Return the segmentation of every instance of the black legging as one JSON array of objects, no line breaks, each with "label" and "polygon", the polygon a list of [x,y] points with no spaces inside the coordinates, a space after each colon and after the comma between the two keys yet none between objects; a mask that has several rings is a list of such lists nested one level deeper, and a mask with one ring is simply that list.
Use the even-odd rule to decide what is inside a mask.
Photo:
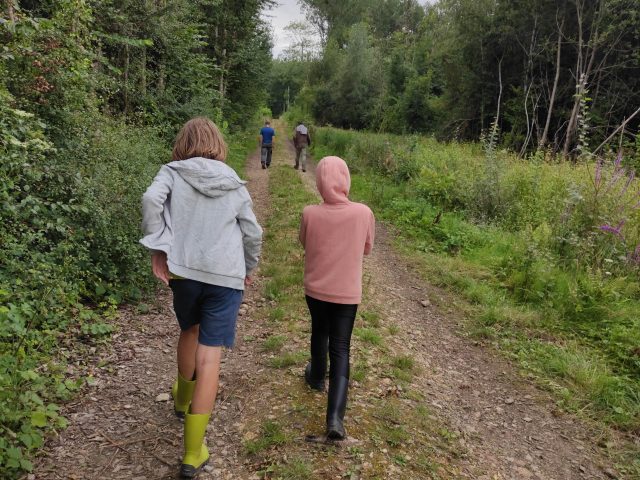
[{"label": "black legging", "polygon": [[335,379],[342,376],[348,379],[350,372],[349,362],[351,337],[358,306],[357,304],[339,304],[318,300],[309,296],[305,296],[312,320],[311,349],[312,362],[311,377],[315,380],[323,380],[326,374],[327,360],[327,349],[330,357],[330,379]]}]

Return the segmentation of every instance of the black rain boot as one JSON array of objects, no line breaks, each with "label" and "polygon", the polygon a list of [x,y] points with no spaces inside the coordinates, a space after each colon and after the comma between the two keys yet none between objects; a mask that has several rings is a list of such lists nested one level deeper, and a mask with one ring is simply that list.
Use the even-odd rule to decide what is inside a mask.
[{"label": "black rain boot", "polygon": [[316,380],[312,379],[312,365],[310,361],[305,368],[305,381],[310,388],[317,391],[324,392],[325,388],[325,382],[323,377],[321,380]]},{"label": "black rain boot", "polygon": [[327,413],[326,418],[327,428],[326,435],[328,439],[337,440],[342,440],[347,436],[343,424],[346,407],[349,379],[343,376],[333,379],[330,378],[329,385]]}]

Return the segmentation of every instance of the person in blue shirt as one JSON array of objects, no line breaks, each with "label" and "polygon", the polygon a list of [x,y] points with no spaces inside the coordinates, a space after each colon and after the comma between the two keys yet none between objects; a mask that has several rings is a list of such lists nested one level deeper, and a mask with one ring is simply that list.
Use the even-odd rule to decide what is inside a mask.
[{"label": "person in blue shirt", "polygon": [[265,169],[269,167],[271,163],[273,146],[273,139],[276,135],[275,130],[270,126],[270,122],[266,121],[264,127],[260,131],[261,160],[261,164],[263,169]]}]

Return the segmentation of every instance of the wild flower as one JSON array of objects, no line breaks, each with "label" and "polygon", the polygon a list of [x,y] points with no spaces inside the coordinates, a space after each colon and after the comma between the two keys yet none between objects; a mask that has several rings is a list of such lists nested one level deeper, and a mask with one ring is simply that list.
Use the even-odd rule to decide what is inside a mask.
[{"label": "wild flower", "polygon": [[596,164],[594,176],[595,177],[594,182],[596,189],[598,189],[601,183],[602,177],[602,171],[603,163],[604,163],[602,159],[599,159]]},{"label": "wild flower", "polygon": [[623,219],[616,227],[607,224],[603,225],[602,225],[598,228],[602,231],[611,233],[617,236],[624,241],[624,237],[621,231],[622,227],[624,226],[625,222]]},{"label": "wild flower", "polygon": [[[606,221],[597,227],[600,231],[613,235],[622,245],[624,249],[628,249],[627,242],[623,230],[629,217],[640,208],[640,188],[630,194],[629,190],[632,186],[637,175],[633,169],[627,170],[622,165],[623,156],[620,151],[613,163],[613,168],[608,172],[603,161],[598,159],[594,171],[593,184],[595,188],[594,197],[593,212],[597,218],[605,219],[609,217],[610,221]],[[640,245],[626,255],[629,262],[635,265],[640,264]],[[603,183],[603,178],[608,175],[609,179]]]}]

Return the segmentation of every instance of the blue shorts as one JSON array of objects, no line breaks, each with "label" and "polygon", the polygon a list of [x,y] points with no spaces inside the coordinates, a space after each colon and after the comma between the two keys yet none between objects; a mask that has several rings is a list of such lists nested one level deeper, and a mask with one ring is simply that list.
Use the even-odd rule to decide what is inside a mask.
[{"label": "blue shorts", "polygon": [[196,325],[200,325],[198,343],[208,346],[224,346],[230,348],[234,345],[237,318],[243,295],[243,291],[209,284],[189,279],[171,279],[169,284],[173,292],[173,305],[181,330],[186,330]]}]

